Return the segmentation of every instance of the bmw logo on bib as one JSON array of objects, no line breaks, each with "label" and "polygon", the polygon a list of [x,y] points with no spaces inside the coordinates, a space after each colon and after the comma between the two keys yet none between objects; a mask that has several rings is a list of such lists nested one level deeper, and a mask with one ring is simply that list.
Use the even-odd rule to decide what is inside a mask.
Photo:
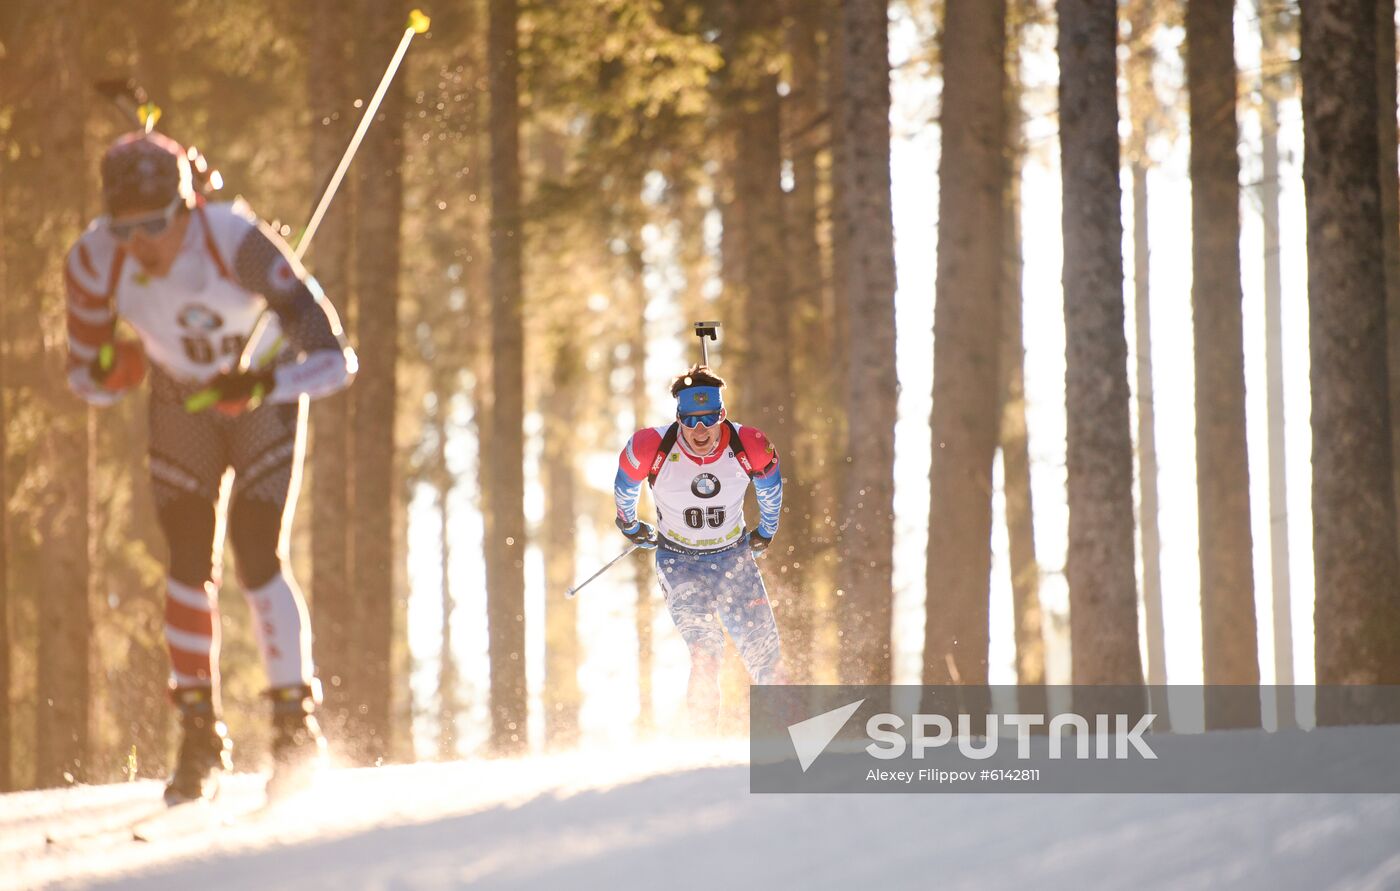
[{"label": "bmw logo on bib", "polygon": [[712,474],[705,472],[696,476],[691,485],[691,492],[699,498],[711,498],[718,494],[721,488],[721,484],[718,478]]}]

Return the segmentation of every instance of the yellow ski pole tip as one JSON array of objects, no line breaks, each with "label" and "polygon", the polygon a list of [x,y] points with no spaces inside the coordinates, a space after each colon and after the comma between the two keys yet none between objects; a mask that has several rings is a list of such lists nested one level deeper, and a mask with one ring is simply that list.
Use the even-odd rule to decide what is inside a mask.
[{"label": "yellow ski pole tip", "polygon": [[138,108],[137,114],[140,122],[148,133],[152,131],[159,120],[162,113],[160,108],[152,102],[147,102]]},{"label": "yellow ski pole tip", "polygon": [[410,12],[407,27],[416,33],[421,34],[426,32],[430,25],[430,17],[424,13],[421,9],[415,8]]}]

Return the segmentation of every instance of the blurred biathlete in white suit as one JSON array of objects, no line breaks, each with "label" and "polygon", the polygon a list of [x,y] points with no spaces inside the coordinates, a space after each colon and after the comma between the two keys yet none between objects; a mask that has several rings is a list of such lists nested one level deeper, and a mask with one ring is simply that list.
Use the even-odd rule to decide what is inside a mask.
[{"label": "blurred biathlete in white suit", "polygon": [[[704,366],[695,366],[672,382],[671,392],[678,402],[675,422],[635,432],[622,452],[615,481],[616,523],[627,539],[657,551],[657,569],[671,616],[690,651],[692,665],[686,698],[692,727],[705,732],[715,727],[720,697],[718,680],[726,630],[734,643],[754,684],[785,683],[779,635],[766,589],[754,557],[768,548],[777,532],[782,502],[782,480],[777,451],[761,430],[729,421],[723,402],[724,381]],[[638,520],[636,509],[643,480],[650,482],[657,511],[657,528]],[[752,484],[761,513],[758,527],[747,532],[743,499]]]},{"label": "blurred biathlete in white suit", "polygon": [[[108,149],[100,163],[105,214],[92,223],[69,252],[66,268],[70,387],[96,406],[113,403],[150,373],[149,466],[157,511],[170,551],[164,630],[172,665],[172,697],[182,716],[183,740],[165,799],[171,804],[216,794],[219,772],[229,769],[231,746],[219,714],[216,512],[226,468],[235,471],[225,528],[251,608],[272,699],[274,771],[267,790],[272,796],[302,785],[326,748],[313,714],[320,691],[313,672],[310,627],[303,597],[290,573],[286,549],[301,459],[304,401],[348,386],[358,365],[333,308],[278,234],[241,202],[209,204],[194,188],[191,166],[182,147],[160,133],[126,134]],[[255,357],[280,340],[283,345],[272,361],[241,371],[238,360],[265,309],[274,315]],[[212,391],[217,404],[207,411],[192,410],[186,401],[200,391]],[[139,341],[117,335],[118,318],[135,330]]]}]

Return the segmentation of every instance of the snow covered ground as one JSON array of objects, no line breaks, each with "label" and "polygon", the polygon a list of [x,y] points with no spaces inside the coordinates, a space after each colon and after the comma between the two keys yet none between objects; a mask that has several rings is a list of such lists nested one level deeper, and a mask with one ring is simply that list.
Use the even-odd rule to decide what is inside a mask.
[{"label": "snow covered ground", "polygon": [[[0,796],[0,888],[81,887],[164,889],[365,888],[797,889],[802,888],[1189,888],[1346,889],[1350,891],[1400,889],[1400,795],[750,795],[745,743],[662,743],[521,759],[331,771],[316,790],[276,813],[144,843],[132,842],[127,828],[160,794],[155,782]],[[258,800],[260,777],[240,774],[226,788],[226,812],[252,808]]]}]

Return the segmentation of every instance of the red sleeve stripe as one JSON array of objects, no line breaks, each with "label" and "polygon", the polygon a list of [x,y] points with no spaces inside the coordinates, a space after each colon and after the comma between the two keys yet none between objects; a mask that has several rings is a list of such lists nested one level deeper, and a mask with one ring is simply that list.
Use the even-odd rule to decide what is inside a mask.
[{"label": "red sleeve stripe", "polygon": [[67,329],[71,340],[94,347],[99,346],[109,340],[114,327],[114,322],[110,320],[104,324],[96,325],[86,323],[71,313],[67,313]]},{"label": "red sleeve stripe", "polygon": [[100,325],[111,321],[113,315],[110,309],[105,307],[97,309],[85,308],[71,302],[67,307],[68,314],[88,324],[95,325]]},{"label": "red sleeve stripe", "polygon": [[69,352],[69,369],[81,365],[85,365],[95,358],[98,352],[97,347],[79,342],[70,338],[68,342]]},{"label": "red sleeve stripe", "polygon": [[103,309],[111,306],[109,297],[98,296],[83,286],[73,274],[71,269],[65,269],[65,281],[67,288],[69,301],[78,306],[88,309]]}]

